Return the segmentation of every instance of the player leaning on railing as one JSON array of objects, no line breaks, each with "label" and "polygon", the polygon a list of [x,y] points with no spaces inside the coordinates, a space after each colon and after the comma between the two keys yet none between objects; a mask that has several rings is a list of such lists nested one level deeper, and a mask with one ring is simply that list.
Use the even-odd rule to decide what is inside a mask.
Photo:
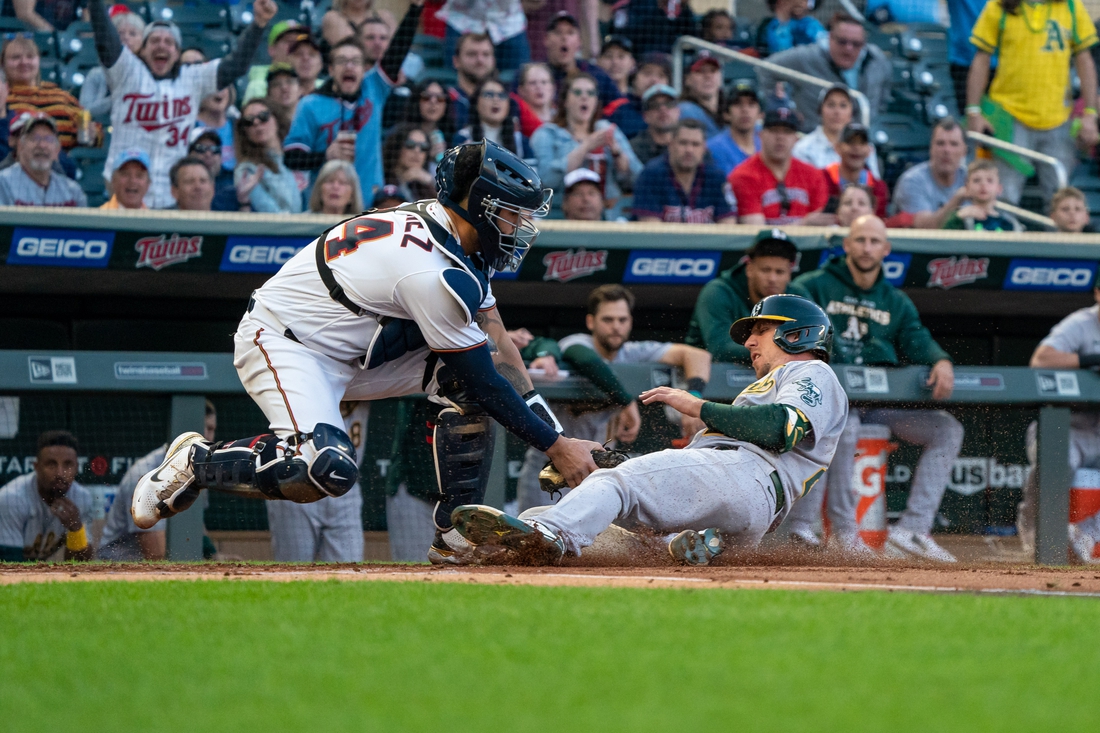
[{"label": "player leaning on railing", "polygon": [[[552,192],[543,188],[536,172],[516,156],[492,142],[456,146],[446,153],[437,171],[438,198],[365,214],[335,225],[297,255],[253,295],[235,338],[235,362],[242,384],[268,417],[274,434],[212,444],[195,432],[176,437],[163,464],[138,483],[131,508],[136,525],[146,528],[189,507],[204,487],[255,497],[307,503],[349,492],[358,475],[355,451],[341,426],[340,400],[373,400],[424,392],[443,407],[436,420],[433,447],[440,491],[435,516],[438,532],[428,557],[436,562],[449,562],[467,545],[449,524],[452,508],[482,499],[491,455],[491,417],[526,442],[549,455],[573,487],[596,468],[590,452],[601,445],[562,437],[543,398],[534,392],[522,362],[501,321],[489,283],[493,270],[516,270],[538,233],[533,217],[545,215]],[[500,351],[495,369],[489,341]]]}]

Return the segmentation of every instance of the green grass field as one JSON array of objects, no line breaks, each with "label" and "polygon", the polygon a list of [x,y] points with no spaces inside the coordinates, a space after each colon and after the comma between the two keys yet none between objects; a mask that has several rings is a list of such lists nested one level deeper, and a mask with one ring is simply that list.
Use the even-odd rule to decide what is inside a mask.
[{"label": "green grass field", "polygon": [[736,730],[840,731],[1100,730],[1096,685],[1100,656],[1100,605],[1093,599],[736,590],[585,589],[386,582],[174,582],[28,584],[0,587],[0,731],[58,731],[503,731],[514,732]]}]

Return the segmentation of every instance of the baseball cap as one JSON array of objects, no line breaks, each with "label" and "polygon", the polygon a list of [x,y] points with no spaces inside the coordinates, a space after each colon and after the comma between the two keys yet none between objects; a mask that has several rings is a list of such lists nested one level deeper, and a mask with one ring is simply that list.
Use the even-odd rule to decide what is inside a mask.
[{"label": "baseball cap", "polygon": [[665,84],[655,84],[647,89],[642,95],[643,109],[647,106],[649,101],[654,97],[660,95],[670,96],[674,100],[678,98],[678,94],[674,88]]},{"label": "baseball cap", "polygon": [[322,49],[316,39],[308,32],[301,32],[292,43],[289,49],[291,53],[303,44],[308,45],[319,51]]},{"label": "baseball cap", "polygon": [[760,256],[771,256],[782,257],[792,262],[796,261],[798,257],[798,250],[795,244],[784,231],[776,228],[760,230],[755,237],[751,246],[745,254],[751,259]]},{"label": "baseball cap", "polygon": [[378,189],[373,196],[375,202],[391,199],[396,199],[403,203],[407,203],[411,200],[405,194],[402,187],[392,184],[387,184]]},{"label": "baseball cap", "polygon": [[840,137],[841,142],[849,142],[856,137],[862,137],[865,142],[870,142],[871,138],[868,129],[860,123],[856,122],[850,122],[845,126],[841,132]]},{"label": "baseball cap", "polygon": [[633,44],[631,40],[625,36],[618,34],[611,34],[604,37],[601,47],[600,54],[605,53],[610,47],[618,47],[630,54],[633,55]]},{"label": "baseball cap", "polygon": [[562,10],[552,16],[548,23],[546,28],[547,32],[553,31],[560,22],[567,22],[574,26],[577,30],[580,30],[580,26],[578,21],[574,15],[565,10]]},{"label": "baseball cap", "polygon": [[638,69],[650,65],[659,67],[667,78],[671,79],[671,56],[667,53],[652,51],[644,54],[637,66]]},{"label": "baseball cap", "polygon": [[727,96],[727,105],[731,105],[742,98],[747,97],[754,99],[759,104],[761,104],[761,100],[756,88],[752,82],[745,80],[738,80],[731,87]]},{"label": "baseball cap", "polygon": [[108,15],[111,19],[121,15],[134,12],[126,5],[121,3],[117,3],[110,6],[108,10]]},{"label": "baseball cap", "polygon": [[45,113],[36,111],[37,112],[24,112],[16,117],[10,124],[9,133],[15,135],[20,135],[32,128],[36,124],[43,123],[49,125],[56,135],[57,131],[57,125],[54,119]]},{"label": "baseball cap", "polygon": [[134,148],[124,150],[116,160],[115,171],[128,162],[135,161],[141,163],[147,171],[151,170],[151,163],[148,155],[144,150]]},{"label": "baseball cap", "polygon": [[266,76],[266,80],[269,84],[276,76],[289,76],[298,79],[299,77],[294,67],[287,63],[283,62],[270,64]]},{"label": "baseball cap", "polygon": [[721,63],[717,58],[706,51],[701,51],[691,65],[689,69],[690,72],[695,72],[704,68],[705,66],[710,65],[718,69],[721,69]]},{"label": "baseball cap", "polygon": [[818,112],[820,112],[827,98],[832,94],[837,92],[841,93],[852,102],[850,92],[846,86],[839,84],[834,84],[831,86],[823,88],[819,94],[818,101]]},{"label": "baseball cap", "polygon": [[800,128],[801,122],[801,115],[789,104],[784,101],[782,101],[768,107],[764,114],[763,128],[776,127],[787,127],[796,131]]},{"label": "baseball cap", "polygon": [[581,167],[571,171],[564,176],[564,190],[567,192],[580,183],[589,182],[598,186],[602,183],[600,175],[592,169]]},{"label": "baseball cap", "polygon": [[156,30],[167,30],[173,37],[178,48],[182,48],[182,39],[179,27],[171,21],[157,20],[146,25],[143,31],[142,39],[144,44],[152,33]]},{"label": "baseball cap", "polygon": [[299,31],[301,25],[298,21],[291,19],[278,22],[274,25],[269,33],[268,40],[268,46],[274,45],[279,40],[282,35],[292,31]]},{"label": "baseball cap", "polygon": [[189,134],[188,151],[200,140],[204,138],[210,138],[220,147],[223,143],[220,135],[215,129],[207,127],[194,127]]}]

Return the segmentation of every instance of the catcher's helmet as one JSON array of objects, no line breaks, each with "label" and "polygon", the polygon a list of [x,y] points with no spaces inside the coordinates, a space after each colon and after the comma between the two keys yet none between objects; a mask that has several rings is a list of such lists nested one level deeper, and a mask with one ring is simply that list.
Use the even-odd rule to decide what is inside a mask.
[{"label": "catcher's helmet", "polygon": [[766,297],[755,305],[749,317],[740,319],[733,324],[730,330],[730,336],[737,344],[744,344],[758,321],[769,321],[779,324],[772,339],[785,352],[793,354],[812,352],[824,361],[828,363],[833,334],[832,324],[825,312],[817,305],[808,299],[792,294],[779,294]]},{"label": "catcher's helmet", "polygon": [[[516,271],[539,232],[533,220],[548,213],[553,190],[543,188],[539,175],[533,168],[513,153],[493,142],[483,141],[454,147],[446,152],[437,169],[436,180],[439,201],[454,211],[477,230],[481,253],[487,265],[498,271]],[[467,191],[457,189],[456,163],[463,150],[471,147],[479,148],[481,162],[480,173],[469,188],[467,208],[459,204]],[[518,217],[518,224],[513,226],[511,221],[501,216],[502,211],[514,212]],[[507,235],[500,230],[502,223],[513,230]]]}]

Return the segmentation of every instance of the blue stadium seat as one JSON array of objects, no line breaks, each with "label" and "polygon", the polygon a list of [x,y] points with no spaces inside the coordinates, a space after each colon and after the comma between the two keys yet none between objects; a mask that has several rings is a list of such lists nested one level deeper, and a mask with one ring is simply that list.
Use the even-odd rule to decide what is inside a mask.
[{"label": "blue stadium seat", "polygon": [[[70,150],[68,154],[77,163],[77,174],[76,179],[88,198],[90,206],[97,206],[105,200],[105,190],[106,186],[103,175],[108,143],[105,140],[104,147],[98,148],[87,148],[77,147]],[[98,203],[93,203],[93,198],[98,199]]]},{"label": "blue stadium seat", "polygon": [[738,46],[743,47],[753,47],[755,44],[757,29],[756,22],[750,18],[739,17],[735,19],[736,27],[734,34],[733,43]]},{"label": "blue stadium seat", "polygon": [[419,55],[424,62],[427,68],[443,68],[449,65],[444,56],[444,45],[442,40],[435,37],[422,34],[417,34],[414,38],[413,44],[410,51]]},{"label": "blue stadium seat", "polygon": [[56,31],[35,31],[33,35],[35,42],[39,49],[40,53],[43,58],[58,58],[58,35]]}]

